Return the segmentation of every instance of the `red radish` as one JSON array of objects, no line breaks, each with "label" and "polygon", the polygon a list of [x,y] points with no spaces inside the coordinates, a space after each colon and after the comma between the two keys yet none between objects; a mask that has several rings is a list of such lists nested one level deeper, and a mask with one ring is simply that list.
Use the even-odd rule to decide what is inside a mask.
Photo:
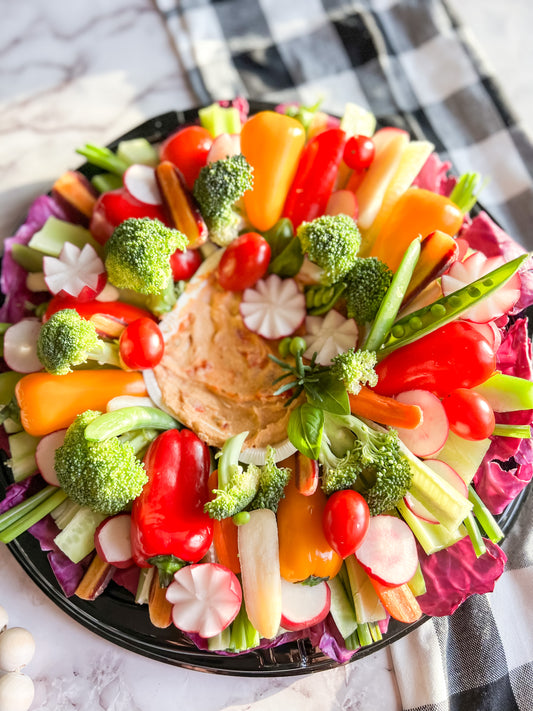
[{"label": "red radish", "polygon": [[239,154],[241,151],[239,134],[234,134],[222,133],[215,138],[207,155],[207,163],[211,163]]},{"label": "red radish", "polygon": [[162,199],[157,182],[155,173],[155,169],[147,165],[139,164],[133,164],[125,171],[123,179],[124,185],[128,193],[135,199],[144,205],[162,205]]},{"label": "red radish", "polygon": [[22,320],[8,328],[4,335],[4,349],[3,356],[8,368],[16,372],[23,373],[30,373],[42,370],[43,367],[37,355],[37,350],[36,346],[41,326],[40,320],[33,318],[28,318]]},{"label": "red radish", "polygon": [[330,589],[325,581],[311,586],[300,583],[291,583],[281,578],[282,604],[281,627],[290,631],[298,631],[309,627],[322,621],[329,614],[331,596]]},{"label": "red radish", "polygon": [[400,585],[409,581],[415,573],[418,565],[418,560],[416,540],[409,526],[401,519],[395,516],[385,515],[378,515],[370,518],[367,534],[355,553],[356,558],[368,574],[387,585]]},{"label": "red radish", "polygon": [[[443,461],[435,459],[426,459],[425,464],[457,490],[461,494],[467,498],[468,494],[467,486],[461,476],[450,465]],[[420,519],[432,524],[438,524],[439,522],[423,505],[408,492],[404,498],[405,503],[412,513]]]},{"label": "red radish", "polygon": [[238,579],[234,573],[227,568],[217,563],[200,563],[186,566],[175,573],[174,580],[167,589],[166,598],[173,605],[172,614],[173,623],[178,629],[207,638],[217,635],[229,626],[240,610],[242,599],[242,590]]},{"label": "red radish", "polygon": [[61,429],[44,436],[40,440],[37,445],[35,456],[37,466],[42,476],[49,485],[55,486],[59,486],[59,482],[57,478],[57,474],[55,468],[55,452],[63,444],[67,429]]},{"label": "red radish", "polygon": [[332,192],[326,207],[325,214],[330,215],[346,214],[356,220],[358,215],[358,205],[356,195],[350,190],[342,189]]},{"label": "red radish", "polygon": [[82,249],[71,243],[66,242],[64,245],[58,258],[47,256],[43,257],[43,268],[46,285],[52,294],[64,296],[66,295],[75,297],[80,301],[89,301],[93,299],[102,291],[106,284],[107,278],[103,262],[90,244],[85,244]]},{"label": "red radish", "polygon": [[[500,256],[486,257],[482,252],[476,251],[462,261],[456,261],[441,279],[442,293],[446,296],[484,276],[504,263],[504,259]],[[472,322],[483,323],[495,320],[509,311],[517,302],[520,295],[521,277],[517,271],[506,283],[463,314],[462,318]]]},{"label": "red radish", "polygon": [[117,568],[129,568],[133,563],[130,532],[131,530],[131,516],[127,513],[119,513],[119,514],[106,518],[97,528],[95,532],[95,546],[97,554],[101,559]]},{"label": "red radish", "polygon": [[126,219],[148,217],[152,219],[158,219],[165,224],[169,224],[162,205],[150,205],[140,202],[131,196],[125,188],[121,187],[115,190],[104,193],[98,198],[91,217],[90,230],[94,238],[101,244],[105,244],[116,227]]},{"label": "red radish", "polygon": [[443,479],[447,482],[466,498],[468,498],[468,489],[466,484],[462,477],[458,473],[458,472],[445,462],[437,459],[427,459],[424,463]]},{"label": "red radish", "polygon": [[244,290],[240,308],[240,313],[247,328],[267,339],[272,340],[291,335],[304,321],[306,314],[306,306],[305,297],[294,279],[282,279],[274,273],[267,277],[258,281],[253,287]]},{"label": "red radish", "polygon": [[420,406],[422,413],[422,422],[414,429],[397,428],[399,436],[409,450],[418,457],[428,457],[438,452],[445,444],[449,431],[448,419],[444,408],[440,400],[432,393],[426,390],[416,389],[399,393],[395,398],[400,402],[407,404]]}]

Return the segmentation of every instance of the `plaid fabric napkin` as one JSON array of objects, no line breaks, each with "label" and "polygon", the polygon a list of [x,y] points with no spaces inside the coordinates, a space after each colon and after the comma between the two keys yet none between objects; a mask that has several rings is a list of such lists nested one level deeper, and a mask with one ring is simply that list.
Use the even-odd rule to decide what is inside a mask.
[{"label": "plaid fabric napkin", "polygon": [[[431,139],[442,158],[450,159],[457,173],[475,170],[491,179],[482,194],[483,205],[518,242],[533,249],[533,150],[469,36],[442,0],[205,0],[156,0],[199,104],[241,95],[251,99],[312,104],[322,96],[324,109],[341,115],[348,100],[370,108],[382,122],[409,129],[415,137]],[[529,599],[533,590],[532,494],[505,545],[510,561],[493,594],[471,598],[450,618],[432,620],[391,647],[404,709],[509,711],[533,709],[533,621]]]}]

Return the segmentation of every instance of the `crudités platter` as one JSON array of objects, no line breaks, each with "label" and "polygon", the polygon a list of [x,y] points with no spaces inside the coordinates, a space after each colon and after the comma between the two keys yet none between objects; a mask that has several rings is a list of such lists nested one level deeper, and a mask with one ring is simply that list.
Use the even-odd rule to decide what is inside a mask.
[{"label": "crudit\u00e9s platter", "polygon": [[[339,662],[329,656],[307,638],[287,637],[287,641],[271,646],[264,646],[239,654],[219,654],[198,648],[191,639],[172,626],[160,630],[151,624],[145,605],[136,604],[132,593],[112,580],[102,593],[92,600],[84,600],[74,595],[66,597],[49,564],[47,554],[32,535],[24,533],[9,544],[10,549],[17,560],[28,574],[50,599],[74,619],[101,636],[123,647],[163,662],[193,669],[225,674],[278,676],[309,673],[337,666]],[[121,141],[144,137],[153,145],[158,144],[182,126],[197,122],[198,109],[183,112],[170,112],[149,120],[118,139],[109,146],[113,151]],[[393,642],[427,620],[428,616],[424,614],[415,622],[404,624],[391,619],[382,639],[360,649],[351,657],[351,661],[371,653]],[[528,489],[524,489],[504,509],[497,519],[504,535],[511,529]],[[78,169],[89,179],[102,170],[88,163]],[[272,110],[272,105],[252,101],[249,113],[255,114],[265,110]],[[2,473],[3,484],[6,488],[11,481],[9,471],[4,462]]]}]

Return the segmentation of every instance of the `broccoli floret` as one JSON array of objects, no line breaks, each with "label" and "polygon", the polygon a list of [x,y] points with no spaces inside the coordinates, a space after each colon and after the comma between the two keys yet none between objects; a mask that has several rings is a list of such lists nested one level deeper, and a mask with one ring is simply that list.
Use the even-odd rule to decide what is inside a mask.
[{"label": "broccoli floret", "polygon": [[284,495],[284,490],[288,483],[291,475],[290,468],[277,466],[274,460],[274,449],[268,446],[265,464],[260,467],[258,492],[246,510],[253,510],[266,508],[271,509],[276,514],[279,502]]},{"label": "broccoli floret", "polygon": [[63,309],[53,314],[42,326],[39,333],[37,344],[37,355],[47,372],[57,375],[62,375],[71,371],[72,366],[80,365],[89,360],[95,360],[99,362],[118,366],[120,362],[117,343],[107,343],[99,338],[93,323],[81,317],[75,309]]},{"label": "broccoli floret", "polygon": [[103,441],[91,442],[85,438],[85,427],[102,413],[88,409],[76,418],[67,431],[63,445],[56,450],[55,465],[59,484],[72,500],[93,510],[110,516],[122,510],[139,495],[147,479],[143,463],[138,458],[136,453],[142,448],[138,438],[135,444],[122,438],[114,436]]},{"label": "broccoli floret", "polygon": [[220,246],[226,246],[237,237],[243,222],[238,203],[246,191],[252,189],[253,183],[253,169],[241,153],[233,156],[213,162],[202,168],[194,185],[193,193],[208,228],[211,241]]},{"label": "broccoli floret", "polygon": [[305,222],[298,227],[296,234],[300,241],[303,252],[307,254],[308,258],[322,269],[322,283],[330,285],[341,280],[353,267],[361,242],[361,237],[358,229],[353,219],[346,215],[324,215],[309,222]]},{"label": "broccoli floret", "polygon": [[360,324],[370,323],[374,320],[385,295],[392,281],[393,273],[385,263],[375,257],[357,258],[354,264],[343,280],[347,286],[344,294],[348,317],[353,318]]},{"label": "broccoli floret", "polygon": [[378,377],[374,369],[377,363],[377,357],[375,352],[362,349],[357,350],[353,348],[338,355],[333,358],[331,368],[334,375],[338,380],[342,381],[348,392],[356,395],[364,384],[372,387],[377,384]]},{"label": "broccoli floret", "polygon": [[211,518],[219,520],[230,517],[242,511],[251,503],[258,491],[260,470],[256,465],[250,464],[246,468],[239,464],[238,459],[243,443],[248,433],[244,432],[227,440],[223,445],[218,465],[218,488],[214,490],[215,497],[210,501],[206,503],[204,508]]},{"label": "broccoli floret", "polygon": [[132,289],[143,294],[159,294],[167,287],[172,276],[170,258],[177,249],[185,250],[188,243],[187,237],[179,231],[166,226],[157,219],[143,218],[130,218],[118,225],[105,245],[105,265],[109,282],[118,288]]},{"label": "broccoli floret", "polygon": [[405,495],[411,484],[411,468],[408,460],[402,451],[398,434],[394,429],[380,430],[372,428],[354,415],[333,415],[325,412],[324,430],[319,458],[322,465],[322,487],[327,495],[344,488],[353,488],[360,492],[368,503],[371,515],[377,515],[391,509]]}]

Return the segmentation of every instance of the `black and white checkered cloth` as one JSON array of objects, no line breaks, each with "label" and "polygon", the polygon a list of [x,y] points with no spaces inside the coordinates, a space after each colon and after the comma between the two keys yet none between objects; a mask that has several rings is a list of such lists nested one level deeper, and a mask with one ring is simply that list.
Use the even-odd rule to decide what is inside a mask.
[{"label": "black and white checkered cloth", "polygon": [[[341,115],[347,100],[370,108],[383,123],[408,128],[415,137],[431,139],[442,158],[449,159],[457,173],[476,170],[491,180],[483,191],[483,204],[509,233],[526,248],[533,249],[533,149],[465,28],[457,20],[443,0],[195,0],[156,0],[199,104],[241,95],[251,99],[279,102],[298,101],[311,105],[322,96],[324,109]],[[451,618],[433,619],[391,647],[404,710],[529,711],[533,709],[533,553],[533,495],[530,495],[504,547],[510,561],[493,594],[468,599]]]}]

